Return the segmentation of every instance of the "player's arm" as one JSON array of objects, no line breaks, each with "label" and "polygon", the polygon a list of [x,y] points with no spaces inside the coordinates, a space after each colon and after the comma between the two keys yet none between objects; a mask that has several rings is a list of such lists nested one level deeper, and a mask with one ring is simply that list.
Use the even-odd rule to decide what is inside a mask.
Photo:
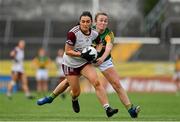
[{"label": "player's arm", "polygon": [[99,65],[100,64],[101,64],[111,52],[113,45],[114,40],[114,36],[113,32],[110,32],[107,36],[106,34],[105,40],[106,42],[105,51],[101,57],[97,59]]},{"label": "player's arm", "polygon": [[47,65],[51,64],[53,62],[50,57],[47,57]]},{"label": "player's arm", "polygon": [[111,51],[113,46],[114,36],[113,32],[110,32],[110,34],[106,35],[105,39],[106,43],[105,51],[101,57],[104,61],[105,59],[108,55],[109,55]]},{"label": "player's arm", "polygon": [[66,44],[65,47],[65,51],[66,55],[72,56],[79,57],[81,56],[81,52],[78,51],[74,51],[74,46],[68,45],[70,44]]},{"label": "player's arm", "polygon": [[18,59],[16,59],[17,49],[16,48],[14,49],[10,52],[10,57],[14,59],[13,60],[17,63],[18,63]]},{"label": "player's arm", "polygon": [[48,58],[46,62],[46,68],[50,70],[51,71],[55,70],[56,68],[56,64],[55,66],[51,58],[50,57],[46,57]]},{"label": "player's arm", "polygon": [[67,44],[65,46],[65,52],[66,54],[71,56],[80,57],[87,60],[88,61],[92,61],[92,56],[89,55],[89,52],[92,50],[85,51],[87,52],[82,53],[79,51],[74,51],[74,50],[73,46],[71,46]]},{"label": "player's arm", "polygon": [[36,69],[38,68],[38,60],[36,56],[32,61],[33,68]]},{"label": "player's arm", "polygon": [[14,49],[10,52],[10,55],[13,59],[16,55],[16,49]]},{"label": "player's arm", "polygon": [[74,33],[72,32],[68,32],[67,36],[67,40],[65,46],[65,51],[66,55],[72,56],[79,57],[81,56],[81,52],[80,51],[76,51],[74,50],[74,46],[76,41],[76,37]]},{"label": "player's arm", "polygon": [[54,60],[57,70],[61,64],[58,60],[58,57],[56,57],[55,62]]}]

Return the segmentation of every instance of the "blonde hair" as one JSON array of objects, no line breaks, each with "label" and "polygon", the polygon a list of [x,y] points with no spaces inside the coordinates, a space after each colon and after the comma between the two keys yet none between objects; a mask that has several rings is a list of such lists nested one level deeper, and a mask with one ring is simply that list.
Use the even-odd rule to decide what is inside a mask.
[{"label": "blonde hair", "polygon": [[108,17],[108,14],[104,12],[98,12],[95,16],[95,22],[96,22],[99,15],[103,15]]}]

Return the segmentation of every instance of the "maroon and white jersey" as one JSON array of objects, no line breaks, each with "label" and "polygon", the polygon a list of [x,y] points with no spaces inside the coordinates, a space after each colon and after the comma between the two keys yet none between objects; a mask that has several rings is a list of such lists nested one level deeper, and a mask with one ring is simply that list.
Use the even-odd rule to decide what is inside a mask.
[{"label": "maroon and white jersey", "polygon": [[[80,29],[80,26],[78,25],[74,27],[68,32],[67,37],[66,45],[67,44],[71,46],[73,46],[75,51],[80,51],[80,52],[86,47],[91,46],[94,41],[97,44],[101,43],[101,42],[98,32],[92,29],[91,30],[89,35],[84,34]],[[84,59],[80,57],[69,56],[64,53],[63,58],[63,64],[70,67],[75,68],[79,67],[88,62]]]},{"label": "maroon and white jersey", "polygon": [[15,55],[13,59],[12,71],[23,72],[24,70],[23,66],[24,56],[24,50],[23,50],[18,47],[17,47],[13,50],[15,51]]}]

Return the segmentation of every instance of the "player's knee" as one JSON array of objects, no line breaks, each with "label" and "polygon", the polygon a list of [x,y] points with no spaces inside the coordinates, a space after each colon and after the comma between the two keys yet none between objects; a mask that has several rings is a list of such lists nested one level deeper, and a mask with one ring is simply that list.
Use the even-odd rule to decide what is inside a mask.
[{"label": "player's knee", "polygon": [[94,88],[96,89],[100,87],[101,87],[101,85],[99,81],[97,80],[92,80],[94,81],[93,84]]}]

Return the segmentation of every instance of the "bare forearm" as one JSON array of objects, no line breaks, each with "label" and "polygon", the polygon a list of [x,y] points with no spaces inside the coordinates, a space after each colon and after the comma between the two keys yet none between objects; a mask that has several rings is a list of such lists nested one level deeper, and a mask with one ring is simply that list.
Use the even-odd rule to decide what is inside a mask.
[{"label": "bare forearm", "polygon": [[66,54],[67,55],[71,56],[80,57],[81,53],[82,52],[77,51],[77,52],[73,50],[69,50],[71,51],[67,51]]},{"label": "bare forearm", "polygon": [[112,45],[107,45],[105,51],[101,57],[101,58],[105,59],[110,53],[112,48]]},{"label": "bare forearm", "polygon": [[82,52],[76,51],[75,51],[73,46],[70,46],[67,44],[66,43],[65,50],[66,55],[77,57],[80,57],[81,53]]}]

